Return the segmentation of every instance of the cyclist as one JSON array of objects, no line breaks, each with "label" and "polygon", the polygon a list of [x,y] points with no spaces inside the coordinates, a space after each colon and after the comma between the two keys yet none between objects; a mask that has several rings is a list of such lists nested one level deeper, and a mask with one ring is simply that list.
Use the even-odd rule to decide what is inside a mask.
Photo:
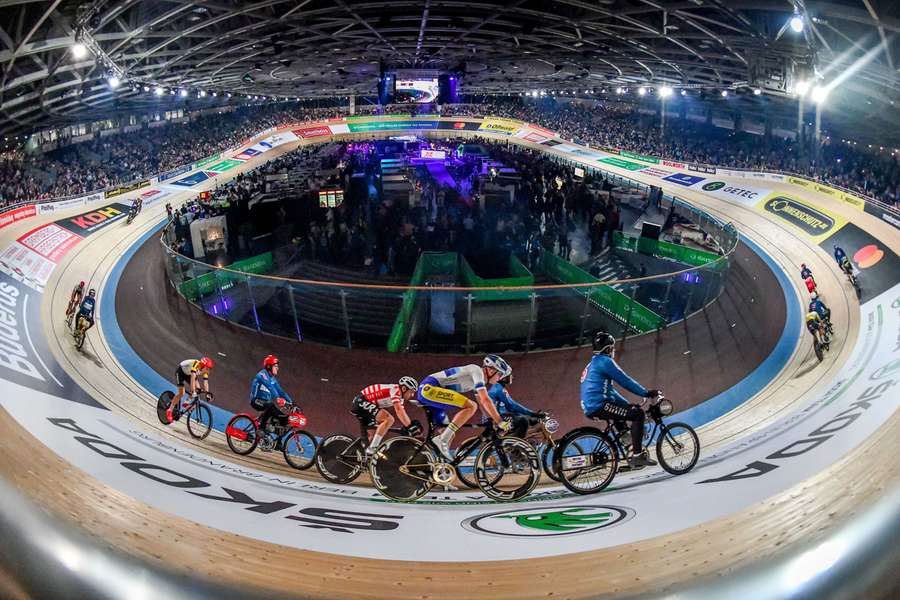
[{"label": "cyclist", "polygon": [[524,438],[531,423],[531,419],[543,419],[547,413],[533,411],[515,401],[507,390],[513,379],[512,373],[490,387],[488,395],[494,403],[502,418],[510,420],[511,424],[510,435],[517,437]]},{"label": "cyclist", "polygon": [[817,287],[813,277],[809,277],[805,279],[805,284],[809,293],[817,293]]},{"label": "cyclist", "polygon": [[846,255],[839,261],[839,265],[842,271],[847,275],[852,275],[854,270],[852,262],[850,258]]},{"label": "cyclist", "polygon": [[[452,420],[442,432],[431,440],[447,460],[450,456],[449,447],[456,433],[475,413],[480,405],[481,409],[501,431],[509,430],[509,423],[502,420],[497,410],[487,393],[486,385],[490,385],[511,374],[513,370],[502,357],[493,354],[485,356],[481,367],[474,364],[451,368],[429,375],[419,385],[417,397],[419,403],[437,410],[433,411],[432,422],[446,422],[446,409],[459,409]],[[478,404],[462,394],[471,391],[475,392]]]},{"label": "cyclist", "polygon": [[199,359],[190,359],[182,361],[176,369],[176,383],[178,390],[166,413],[170,422],[178,420],[182,411],[181,399],[185,395],[186,386],[193,395],[200,390],[200,380],[202,376],[202,386],[204,391],[209,392],[209,371],[215,366],[211,358],[205,356]]},{"label": "cyclist", "polygon": [[133,214],[133,218],[137,216],[140,212],[142,207],[142,197],[137,197],[133,199],[131,206],[131,211]]},{"label": "cyclist", "polygon": [[615,338],[608,333],[599,330],[594,333],[593,342],[593,357],[583,371],[581,377],[581,404],[584,414],[589,418],[608,419],[614,423],[618,421],[631,421],[632,455],[628,458],[629,466],[634,469],[657,464],[642,450],[645,414],[640,405],[631,404],[614,388],[613,383],[618,383],[627,390],[643,398],[654,398],[661,394],[658,390],[648,390],[626,374],[614,360],[615,350]]},{"label": "cyclist", "polygon": [[71,293],[69,302],[66,311],[66,321],[72,315],[77,307],[79,307],[84,295],[85,281],[80,281],[74,288]]},{"label": "cyclist", "polygon": [[[265,433],[270,419],[281,417],[290,413],[294,403],[288,394],[281,386],[277,378],[280,366],[278,357],[270,354],[263,359],[263,367],[256,375],[251,383],[250,398],[250,403],[253,408],[262,411],[259,417],[259,430]],[[269,444],[263,444],[261,448],[264,452],[272,449]],[[279,439],[273,449],[279,449],[280,445]]]},{"label": "cyclist", "polygon": [[806,321],[807,329],[814,338],[815,341],[827,348],[829,342],[826,337],[824,329],[824,322],[817,311],[809,311],[806,316]]},{"label": "cyclist", "polygon": [[811,298],[808,308],[808,312],[816,312],[825,321],[826,325],[830,322],[830,311],[817,295]]},{"label": "cyclist", "polygon": [[836,244],[833,245],[834,255],[835,259],[838,263],[840,265],[843,259],[847,256],[845,251],[841,247]]},{"label": "cyclist", "polygon": [[85,335],[90,328],[94,326],[94,313],[96,305],[96,292],[92,287],[89,291],[87,296],[81,301],[78,314],[76,317],[76,328],[80,318],[84,318],[88,325],[85,329]]},{"label": "cyclist", "polygon": [[805,280],[808,278],[813,277],[812,272],[804,262],[802,265],[801,263],[801,269],[800,274],[802,279]]},{"label": "cyclist", "polygon": [[402,376],[397,384],[373,384],[366,387],[357,394],[351,404],[351,412],[360,422],[362,426],[367,428],[375,425],[376,429],[366,450],[367,459],[375,454],[380,446],[384,437],[394,422],[394,418],[387,409],[392,409],[405,428],[408,435],[414,436],[421,432],[422,428],[418,422],[411,420],[404,407],[404,401],[409,401],[416,397],[418,382],[410,376]]}]

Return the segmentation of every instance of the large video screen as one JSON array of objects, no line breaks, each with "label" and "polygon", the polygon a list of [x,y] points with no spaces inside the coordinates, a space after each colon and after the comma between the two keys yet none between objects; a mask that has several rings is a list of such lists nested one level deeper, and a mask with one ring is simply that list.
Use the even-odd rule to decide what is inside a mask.
[{"label": "large video screen", "polygon": [[437,101],[439,92],[439,84],[437,78],[402,78],[398,77],[396,80],[394,99],[394,103],[431,103]]}]

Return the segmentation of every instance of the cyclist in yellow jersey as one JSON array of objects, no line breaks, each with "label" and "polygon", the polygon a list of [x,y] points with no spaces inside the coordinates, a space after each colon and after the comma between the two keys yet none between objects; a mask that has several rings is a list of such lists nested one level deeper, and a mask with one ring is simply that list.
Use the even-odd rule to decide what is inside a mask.
[{"label": "cyclist in yellow jersey", "polygon": [[182,361],[177,368],[175,376],[178,390],[167,411],[167,416],[171,421],[177,420],[180,415],[182,398],[185,394],[186,387],[190,394],[195,393],[201,389],[200,381],[201,377],[203,391],[209,392],[209,373],[214,364],[211,358],[205,356],[199,359],[190,359]]}]

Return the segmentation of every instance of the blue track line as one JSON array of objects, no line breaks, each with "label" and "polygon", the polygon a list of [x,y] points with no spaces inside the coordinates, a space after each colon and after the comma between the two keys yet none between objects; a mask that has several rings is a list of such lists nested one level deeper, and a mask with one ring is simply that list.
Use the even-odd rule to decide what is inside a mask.
[{"label": "blue track line", "polygon": [[[710,422],[732,410],[765,388],[777,375],[789,359],[801,333],[800,323],[801,315],[800,307],[790,293],[791,287],[786,275],[768,255],[754,242],[742,235],[741,240],[765,261],[776,277],[782,289],[786,305],[786,321],[781,335],[775,347],[766,359],[746,377],[727,390],[691,408],[677,414],[676,418],[696,428]],[[165,223],[164,219],[160,224],[143,235],[125,251],[113,268],[103,288],[103,298],[113,300],[100,302],[100,315],[106,342],[125,370],[143,387],[155,396],[174,387],[172,383],[153,370],[134,350],[127,342],[119,326],[115,309],[115,291],[125,267],[137,251],[151,236],[156,235]],[[213,416],[213,428],[223,432],[233,413],[211,404]]]}]

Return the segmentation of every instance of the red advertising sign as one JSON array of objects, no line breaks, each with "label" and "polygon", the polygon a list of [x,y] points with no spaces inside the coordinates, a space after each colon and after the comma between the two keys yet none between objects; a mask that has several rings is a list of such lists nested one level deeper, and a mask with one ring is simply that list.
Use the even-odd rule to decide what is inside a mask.
[{"label": "red advertising sign", "polygon": [[524,136],[525,140],[539,143],[549,138],[548,137],[535,132],[531,132]]},{"label": "red advertising sign", "polygon": [[324,136],[331,136],[331,130],[327,127],[319,127],[307,127],[293,130],[293,133],[298,136],[304,138],[308,138]]},{"label": "red advertising sign", "polygon": [[667,166],[680,169],[685,169],[687,168],[685,164],[683,163],[665,160],[661,161],[664,166]]},{"label": "red advertising sign", "polygon": [[37,211],[36,206],[31,204],[0,214],[0,228],[3,228],[13,223],[36,215]]},{"label": "red advertising sign", "polygon": [[59,262],[63,256],[83,238],[53,223],[33,229],[17,239],[21,244],[55,263]]}]

